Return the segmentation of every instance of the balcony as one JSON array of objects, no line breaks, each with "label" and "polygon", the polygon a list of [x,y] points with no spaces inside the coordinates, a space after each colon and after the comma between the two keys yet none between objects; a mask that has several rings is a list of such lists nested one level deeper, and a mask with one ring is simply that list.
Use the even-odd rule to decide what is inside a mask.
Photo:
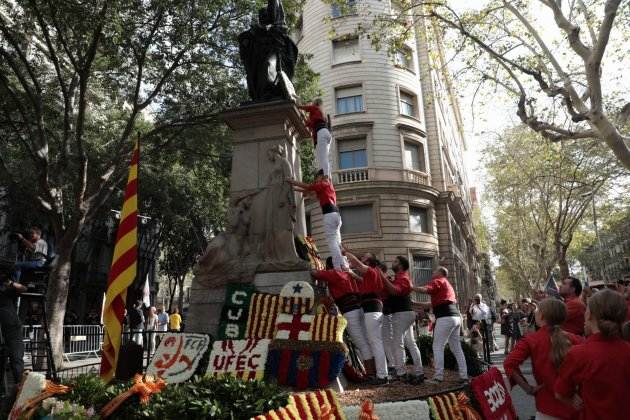
[{"label": "balcony", "polygon": [[423,172],[410,169],[384,168],[366,167],[361,168],[356,168],[333,171],[333,181],[335,185],[350,184],[368,181],[390,181],[407,182],[420,185],[431,186],[431,180],[429,175]]}]

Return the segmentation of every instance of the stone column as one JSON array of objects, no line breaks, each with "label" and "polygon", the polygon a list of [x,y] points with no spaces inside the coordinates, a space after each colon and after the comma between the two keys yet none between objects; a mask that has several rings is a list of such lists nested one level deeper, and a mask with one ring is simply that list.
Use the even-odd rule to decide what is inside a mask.
[{"label": "stone column", "polygon": [[[198,274],[192,282],[190,305],[186,322],[186,331],[216,334],[224,301],[226,282],[254,283],[261,292],[278,293],[284,284],[291,280],[310,281],[310,268],[307,262],[291,256],[292,236],[285,231],[275,238],[275,246],[269,247],[269,225],[283,222],[284,218],[280,216],[278,221],[273,217],[286,211],[286,207],[275,208],[274,198],[277,190],[282,195],[282,186],[269,184],[275,167],[277,182],[278,164],[269,159],[270,150],[282,147],[284,154],[283,168],[290,170],[296,179],[301,179],[300,160],[298,150],[299,141],[310,137],[302,115],[294,103],[286,101],[276,101],[247,105],[224,112],[221,117],[232,130],[233,155],[230,183],[230,201],[233,207],[247,196],[247,232],[244,240],[242,231],[238,242],[245,242],[245,250],[239,248],[246,256],[229,259],[229,248],[242,224],[236,217],[232,230],[213,240],[205,254],[213,252],[228,262],[219,266],[221,272],[227,268],[227,275],[221,275],[208,281],[208,273],[203,280]],[[296,207],[293,233],[300,235],[306,232],[303,200],[300,194],[294,193]],[[238,215],[238,208],[228,215]],[[223,255],[222,249],[228,249],[227,256]],[[210,259],[211,266],[215,265],[215,259]],[[221,243],[212,250],[213,243]],[[238,274],[230,277],[230,271]],[[282,257],[274,258],[276,252]]]}]

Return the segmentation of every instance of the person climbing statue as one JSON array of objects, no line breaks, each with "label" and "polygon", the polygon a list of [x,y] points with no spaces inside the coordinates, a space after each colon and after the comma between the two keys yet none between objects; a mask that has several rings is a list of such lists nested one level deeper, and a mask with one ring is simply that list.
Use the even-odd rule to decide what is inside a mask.
[{"label": "person climbing statue", "polygon": [[316,99],[313,104],[302,105],[299,108],[307,112],[308,116],[307,124],[311,131],[313,140],[315,147],[316,157],[318,169],[322,169],[325,176],[330,177],[331,175],[331,169],[329,157],[330,146],[332,139],[332,135],[327,125],[321,105],[322,105],[321,99]]}]

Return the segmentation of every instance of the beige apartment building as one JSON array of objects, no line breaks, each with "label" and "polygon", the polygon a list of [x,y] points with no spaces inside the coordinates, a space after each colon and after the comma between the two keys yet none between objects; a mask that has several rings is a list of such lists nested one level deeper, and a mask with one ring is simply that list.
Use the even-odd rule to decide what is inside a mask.
[{"label": "beige apartment building", "polygon": [[[397,255],[408,255],[415,284],[423,285],[430,279],[432,268],[439,264],[447,267],[461,303],[478,290],[479,284],[475,239],[471,221],[471,202],[463,154],[466,147],[459,107],[446,72],[441,71],[443,58],[438,42],[428,40],[426,22],[415,22],[415,36],[393,57],[384,50],[375,51],[368,38],[355,36],[357,26],[368,12],[398,13],[387,1],[372,0],[348,1],[348,8],[340,8],[315,0],[308,0],[303,11],[301,30],[296,36],[300,51],[311,56],[309,66],[319,74],[325,112],[330,115],[334,137],[331,152],[334,182],[343,223],[342,232],[343,241],[356,252],[372,251],[389,265]],[[307,230],[315,239],[323,255],[327,254],[323,231],[321,211],[314,201],[307,204]]]}]

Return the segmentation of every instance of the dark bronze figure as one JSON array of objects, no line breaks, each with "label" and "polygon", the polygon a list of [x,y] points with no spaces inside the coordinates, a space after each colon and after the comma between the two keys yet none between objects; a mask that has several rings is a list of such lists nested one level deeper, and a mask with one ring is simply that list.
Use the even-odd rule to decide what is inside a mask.
[{"label": "dark bronze figure", "polygon": [[284,10],[280,0],[269,0],[266,8],[259,9],[258,22],[253,24],[250,29],[240,34],[238,39],[240,55],[247,74],[247,82],[249,95],[253,102],[261,102],[279,99],[295,99],[295,93],[291,80],[292,80],[298,55],[298,50],[294,42],[289,38],[285,18]]}]

